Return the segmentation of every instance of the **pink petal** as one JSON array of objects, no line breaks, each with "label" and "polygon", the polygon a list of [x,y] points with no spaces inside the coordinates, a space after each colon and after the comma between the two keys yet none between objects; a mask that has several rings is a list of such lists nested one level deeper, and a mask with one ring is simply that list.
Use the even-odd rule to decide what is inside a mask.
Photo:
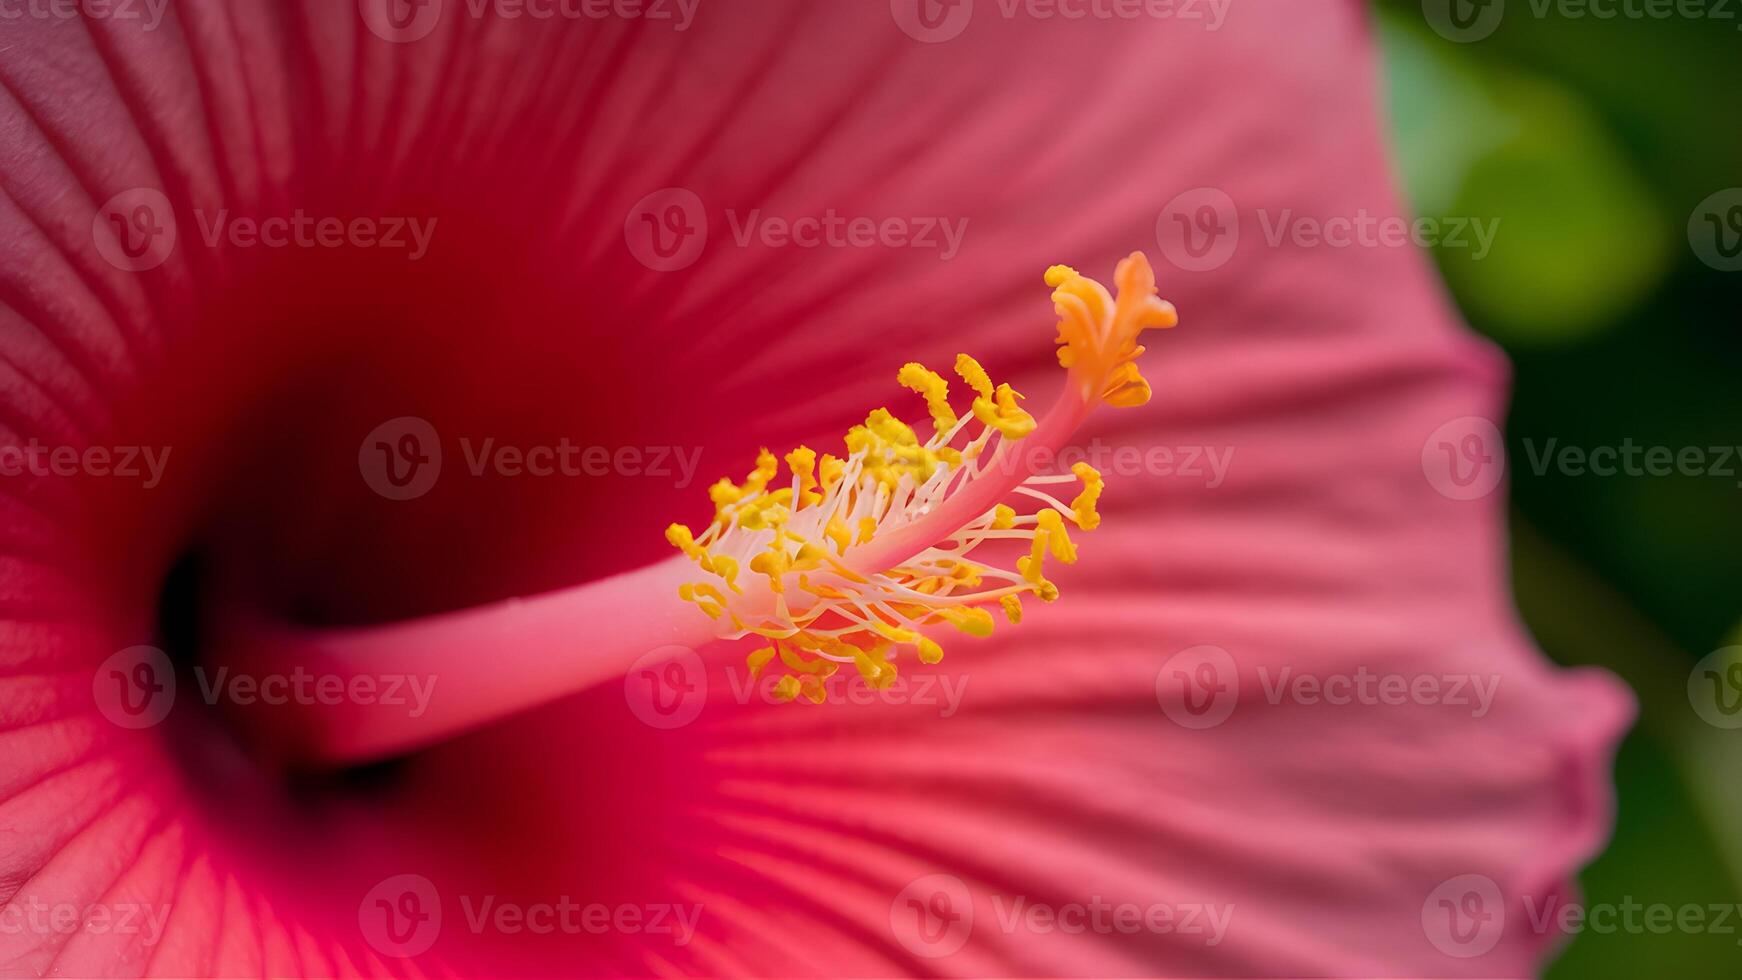
[{"label": "pink petal", "polygon": [[[1518,903],[1558,890],[1608,830],[1607,754],[1629,713],[1612,680],[1552,670],[1523,638],[1506,601],[1497,497],[1451,500],[1423,474],[1423,445],[1448,422],[1501,411],[1504,368],[1457,325],[1422,259],[1409,250],[1269,248],[1253,216],[1261,208],[1327,216],[1398,212],[1373,111],[1371,48],[1358,4],[1231,9],[1219,31],[1181,20],[1041,21],[983,1],[959,38],[919,44],[878,4],[703,7],[693,27],[445,16],[426,39],[398,45],[369,34],[349,5],[176,3],[159,31],[108,21],[13,20],[0,24],[0,427],[8,444],[173,446],[168,480],[151,492],[100,480],[8,477],[0,503],[6,614],[0,669],[0,896],[69,905],[169,907],[161,935],[28,930],[0,934],[6,970],[67,975],[442,972],[1522,975],[1547,955]],[[698,488],[657,482],[452,478],[412,503],[382,500],[357,478],[357,441],[379,421],[413,413],[452,439],[705,447],[700,479],[744,469],[756,444],[825,439],[886,398],[899,363],[972,351],[1039,401],[1058,383],[1040,269],[1059,260],[1104,277],[1118,255],[1155,244],[1158,212],[1193,187],[1219,187],[1240,209],[1246,238],[1226,266],[1161,278],[1186,320],[1146,360],[1155,403],[1099,417],[1083,442],[1112,448],[1211,447],[1235,453],[1225,479],[1110,471],[1105,528],[1083,539],[1084,563],[1057,577],[1066,599],[988,642],[956,641],[942,669],[904,671],[963,684],[960,706],[742,706],[718,659],[696,722],[667,732],[644,725],[621,690],[604,688],[344,785],[292,785],[241,760],[185,692],[169,724],[136,732],[113,727],[92,705],[93,673],[115,651],[149,641],[161,578],[184,552],[199,550],[212,583],[318,622],[391,619],[569,584],[666,556],[658,529],[705,506]],[[207,248],[200,221],[301,209],[320,215],[437,217],[438,235],[421,263],[379,250]],[[701,903],[693,942],[639,932],[534,936],[469,929],[461,899],[538,904],[565,896],[605,904]],[[751,211],[968,220],[959,256],[915,248],[775,248],[733,236]],[[1314,705],[1263,696],[1276,674],[1348,675],[1358,670],[1499,679],[1490,712],[1453,705]],[[999,927],[1012,901],[1062,907],[1096,898],[1133,907],[1232,907],[1222,942],[1176,930],[1098,935]],[[179,243],[160,269],[134,274],[104,262],[91,231],[98,207],[133,187],[161,188],[175,203]],[[661,272],[637,261],[623,228],[636,203],[667,186],[690,190],[708,213],[709,240],[693,266]],[[1489,877],[1505,897],[1507,930],[1485,955],[1451,957],[1423,919],[1438,887],[1465,874]],[[1222,725],[1193,731],[1167,713],[1169,657],[1205,644],[1227,651],[1241,695]],[[428,953],[402,960],[366,930],[371,888],[406,873],[427,879],[445,919]],[[905,900],[942,884],[974,907],[974,928],[947,956],[902,924]]]}]

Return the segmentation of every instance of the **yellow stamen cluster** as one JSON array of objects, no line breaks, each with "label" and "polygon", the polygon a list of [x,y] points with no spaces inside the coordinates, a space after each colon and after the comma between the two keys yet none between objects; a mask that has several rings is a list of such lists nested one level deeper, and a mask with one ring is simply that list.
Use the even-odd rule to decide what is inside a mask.
[{"label": "yellow stamen cluster", "polygon": [[[708,578],[680,586],[679,595],[716,621],[726,639],[754,634],[769,640],[746,658],[753,678],[773,666],[782,671],[774,691],[782,699],[825,700],[825,680],[850,663],[870,687],[885,688],[897,678],[893,656],[910,646],[922,663],[937,663],[944,649],[921,628],[946,624],[975,637],[992,634],[995,608],[1012,624],[1021,621],[1023,594],[1051,603],[1059,591],[1043,572],[1047,559],[1069,564],[1078,559],[1070,531],[1097,528],[1103,477],[1085,462],[1066,475],[1029,475],[1006,450],[1038,427],[1009,384],[996,384],[974,358],[962,353],[953,368],[975,396],[965,416],[950,405],[948,381],[918,363],[904,364],[896,380],[923,398],[930,417],[928,438],[881,407],[846,434],[844,455],[821,454],[803,445],[784,456],[788,476],[779,480],[781,459],[765,448],[742,482],[724,478],[709,489],[715,519],[699,537],[681,523],[667,528],[667,540],[691,559]],[[1060,360],[1079,380],[1093,375],[1093,396],[1115,405],[1142,404],[1150,389],[1131,362],[1143,349],[1132,340],[1142,328],[1173,325],[1172,307],[1157,300],[1148,264],[1138,253],[1118,265],[1119,300],[1098,284],[1058,265],[1047,272],[1060,322]],[[939,516],[909,557],[894,556],[895,567],[880,567],[878,543],[943,510],[985,480],[1001,481],[1024,510],[1003,502],[978,513]],[[1028,544],[1009,569],[976,551],[999,540]],[[1081,490],[1067,505],[1041,487],[1080,483]]]}]

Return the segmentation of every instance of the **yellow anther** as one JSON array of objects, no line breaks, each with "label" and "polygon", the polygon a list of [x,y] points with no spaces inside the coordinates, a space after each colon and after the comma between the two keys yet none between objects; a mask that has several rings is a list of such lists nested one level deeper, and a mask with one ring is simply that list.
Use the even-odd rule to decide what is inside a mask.
[{"label": "yellow anther", "polygon": [[885,408],[880,408],[871,412],[867,417],[865,427],[892,446],[918,446],[919,441],[912,428],[895,417]]},{"label": "yellow anther", "polygon": [[916,631],[895,627],[881,620],[874,620],[872,626],[875,631],[886,638],[896,643],[907,644],[913,644],[917,642],[920,636]]},{"label": "yellow anther", "polygon": [[779,657],[784,665],[793,670],[805,674],[820,674],[824,676],[832,675],[839,666],[832,661],[821,659],[807,660],[803,658],[787,643],[779,643],[777,647]]},{"label": "yellow anther", "polygon": [[994,621],[989,611],[982,607],[964,607],[945,608],[938,611],[939,616],[963,632],[978,637],[986,637],[992,634],[994,627]]},{"label": "yellow anther", "polygon": [[864,517],[858,522],[858,534],[856,543],[863,544],[870,542],[874,538],[877,528],[877,522],[874,518]]},{"label": "yellow anther", "polygon": [[750,529],[778,528],[788,522],[791,515],[789,506],[792,502],[791,487],[784,487],[772,492],[765,492],[742,504],[734,511],[733,518],[740,526]]},{"label": "yellow anther", "polygon": [[944,378],[916,362],[910,362],[903,366],[898,374],[898,382],[923,397],[932,418],[935,432],[946,432],[954,428],[959,419],[948,403],[948,385]]},{"label": "yellow anther", "polygon": [[824,454],[821,458],[818,468],[818,477],[820,489],[825,493],[833,489],[842,477],[845,467],[845,461],[830,454]]},{"label": "yellow anther", "polygon": [[755,649],[747,656],[746,661],[752,679],[757,678],[762,670],[775,656],[775,649],[771,646]]},{"label": "yellow anther", "polygon": [[1030,555],[1017,558],[1017,569],[1024,579],[1036,587],[1036,594],[1045,602],[1052,602],[1058,595],[1056,587],[1042,575],[1044,559],[1052,534],[1044,527],[1039,527],[1032,541]]},{"label": "yellow anther", "polygon": [[866,677],[874,688],[885,689],[892,685],[899,674],[896,665],[888,662],[887,655],[891,644],[880,643],[864,653],[864,657],[876,668],[876,674]]},{"label": "yellow anther", "polygon": [[791,471],[799,480],[799,489],[803,504],[820,503],[821,495],[814,492],[818,485],[815,470],[817,457],[814,451],[805,446],[800,446],[787,454],[784,458]]},{"label": "yellow anther", "polygon": [[1101,519],[1096,508],[1104,487],[1104,481],[1100,473],[1086,462],[1078,462],[1072,468],[1072,473],[1084,483],[1084,490],[1070,502],[1079,528],[1085,531],[1093,530],[1100,525]]},{"label": "yellow anther", "polygon": [[807,541],[803,541],[797,553],[793,556],[790,567],[791,571],[811,571],[821,566],[828,558],[826,552],[817,544]]},{"label": "yellow anther", "polygon": [[887,664],[881,664],[864,651],[856,651],[854,658],[854,663],[862,678],[868,682],[874,682]]},{"label": "yellow anther", "polygon": [[828,640],[826,650],[830,655],[851,657],[855,667],[863,680],[874,688],[886,688],[896,677],[895,667],[887,662],[886,657],[890,644],[880,641],[868,649],[855,644],[836,640]]},{"label": "yellow anther", "polygon": [[955,365],[955,369],[958,375],[973,388],[980,398],[991,399],[994,395],[994,387],[986,371],[973,357],[963,353],[958,355]]},{"label": "yellow anther", "polygon": [[1007,384],[999,384],[992,398],[977,398],[972,405],[975,418],[1010,439],[1021,439],[1032,433],[1038,425],[1033,417],[1016,403],[1023,397]]},{"label": "yellow anther", "polygon": [[1014,594],[1002,596],[1000,601],[1008,621],[1012,624],[1020,623],[1022,616],[1022,608],[1020,598]]},{"label": "yellow anther", "polygon": [[683,601],[695,603],[706,615],[713,619],[719,619],[724,612],[724,600],[716,589],[704,583],[685,583],[679,585],[678,594]]},{"label": "yellow anther", "polygon": [[994,509],[994,518],[990,528],[997,530],[1005,530],[1013,527],[1016,514],[1014,509],[1004,504],[997,504]]},{"label": "yellow anther", "polygon": [[1069,536],[1060,513],[1052,508],[1046,508],[1037,513],[1038,526],[1045,535],[1051,552],[1054,557],[1065,564],[1074,564],[1077,559],[1077,553],[1074,545]]},{"label": "yellow anther", "polygon": [[828,563],[836,574],[850,582],[862,585],[868,583],[869,579],[835,559],[831,558]]},{"label": "yellow anther", "polygon": [[833,586],[813,583],[809,576],[801,574],[798,579],[799,588],[805,592],[825,598],[841,599],[850,598],[849,594]]},{"label": "yellow anther", "polygon": [[759,451],[755,469],[749,474],[743,487],[745,495],[762,493],[778,472],[779,461],[768,449],[764,448]]},{"label": "yellow anther", "polygon": [[940,662],[943,656],[943,651],[940,645],[928,638],[921,636],[917,642],[917,649],[918,657],[923,664],[934,664]]},{"label": "yellow anther", "polygon": [[977,587],[983,582],[983,576],[980,569],[972,565],[958,562],[952,570],[949,577],[953,584],[970,587]]},{"label": "yellow anther", "polygon": [[718,575],[733,592],[743,594],[742,588],[738,585],[736,580],[740,570],[738,563],[734,558],[723,556],[711,556],[710,560],[711,570]]},{"label": "yellow anther", "polygon": [[708,492],[710,500],[714,503],[717,516],[723,514],[726,509],[743,498],[744,493],[736,483],[730,479],[723,477],[711,486]]},{"label": "yellow anther", "polygon": [[[849,429],[844,438],[844,443],[850,455],[868,451],[876,445],[876,436],[866,425],[855,425]],[[882,461],[880,454],[873,460],[868,458],[867,465],[880,465]]]},{"label": "yellow anther", "polygon": [[800,693],[814,704],[821,704],[826,700],[827,692],[822,682],[813,676],[805,676],[800,678]]},{"label": "yellow anther", "polygon": [[693,533],[685,524],[672,523],[666,530],[666,540],[705,569],[712,572],[714,568],[706,548],[696,543]]},{"label": "yellow anther", "polygon": [[751,503],[742,506],[735,516],[736,521],[741,527],[752,530],[761,530],[780,527],[790,518],[790,512],[768,496],[764,495]]},{"label": "yellow anther", "polygon": [[778,537],[769,550],[759,553],[752,558],[750,565],[751,571],[767,576],[771,590],[776,593],[785,593],[783,577],[792,565]]},{"label": "yellow anther", "polygon": [[836,547],[837,554],[844,555],[851,543],[851,533],[839,516],[834,514],[829,520],[824,530],[824,534]]},{"label": "yellow anther", "polygon": [[790,675],[783,675],[776,684],[774,695],[778,701],[786,702],[794,700],[800,692],[801,686],[798,676]]},{"label": "yellow anther", "polygon": [[673,523],[667,526],[665,534],[667,541],[689,556],[696,547],[693,532],[685,525],[677,523]]}]

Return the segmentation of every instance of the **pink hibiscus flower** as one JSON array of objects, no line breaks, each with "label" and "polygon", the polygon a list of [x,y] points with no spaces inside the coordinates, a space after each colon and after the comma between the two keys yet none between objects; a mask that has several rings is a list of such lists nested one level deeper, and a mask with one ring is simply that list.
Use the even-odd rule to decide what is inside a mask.
[{"label": "pink hibiscus flower", "polygon": [[[0,965],[16,975],[668,974],[1520,975],[1550,953],[1520,901],[1560,890],[1606,835],[1608,754],[1630,712],[1610,678],[1552,669],[1523,637],[1507,601],[1492,438],[1505,367],[1459,327],[1422,257],[1403,248],[1306,248],[1228,232],[1255,209],[1328,217],[1398,213],[1375,118],[1370,39],[1359,3],[1099,7],[1076,19],[1028,3],[636,4],[186,2],[87,12],[44,6],[0,24],[1,458],[7,629],[0,652]],[[763,623],[775,574],[744,561],[741,598],[713,558],[707,481],[751,469],[762,445],[824,451],[878,403],[916,421],[938,407],[894,386],[907,361],[947,369],[964,350],[1037,406],[1037,447],[1078,452],[1005,470],[888,530],[892,563],[970,526],[1024,605],[1021,625],[894,637],[891,651],[849,637],[764,656],[697,606]],[[1186,321],[1140,361],[1154,398],[1079,419],[1081,363],[1061,371],[1042,269],[1066,261],[1096,279],[1152,243],[1161,290]],[[1077,458],[1106,479],[1076,564],[1024,549],[1042,523],[974,524],[1033,468],[1060,474],[1055,512],[1087,528]],[[923,608],[954,588],[907,573],[880,586]],[[979,425],[1020,425],[1020,404],[994,391]],[[1126,299],[1146,294],[1135,257],[1119,277]],[[1088,305],[1098,294],[1058,271],[1051,283]]]}]

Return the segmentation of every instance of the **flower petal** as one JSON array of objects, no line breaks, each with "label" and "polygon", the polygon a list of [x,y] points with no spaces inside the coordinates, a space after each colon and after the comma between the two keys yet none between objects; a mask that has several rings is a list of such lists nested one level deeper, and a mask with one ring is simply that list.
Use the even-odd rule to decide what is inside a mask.
[{"label": "flower petal", "polygon": [[[113,20],[7,20],[0,59],[0,420],[7,442],[81,446],[151,439],[177,448],[182,471],[158,494],[58,477],[8,479],[0,506],[8,621],[0,659],[2,894],[75,906],[170,905],[159,939],[43,929],[1,936],[6,966],[77,973],[333,973],[429,970],[763,973],[1523,974],[1541,963],[1541,941],[1515,925],[1479,957],[1449,955],[1422,919],[1437,886],[1467,874],[1496,882],[1512,927],[1521,897],[1552,891],[1601,842],[1607,819],[1606,755],[1628,711],[1611,681],[1552,671],[1523,640],[1506,604],[1496,499],[1451,500],[1423,473],[1423,446],[1447,422],[1498,413],[1504,370],[1457,327],[1423,259],[1402,248],[1305,248],[1267,233],[1283,209],[1317,218],[1396,214],[1374,115],[1369,40],[1358,4],[1226,9],[1217,30],[1183,18],[1040,20],[1028,6],[981,3],[958,37],[915,37],[897,6],[782,2],[699,12],[689,31],[641,20],[573,23],[448,11],[425,39],[395,44],[332,6],[177,3],[158,30]],[[583,433],[597,444],[706,447],[705,471],[739,471],[758,443],[820,437],[890,396],[899,365],[973,351],[1037,399],[1058,383],[1039,271],[1058,260],[1096,271],[1155,239],[1179,194],[1218,190],[1243,222],[1241,243],[1219,268],[1161,276],[1185,320],[1147,357],[1154,402],[1099,419],[1086,444],[1143,456],[1133,474],[1109,465],[1104,527],[1081,541],[1085,561],[1057,577],[1066,599],[986,642],[956,642],[941,673],[904,664],[908,679],[953,678],[960,704],[765,706],[716,666],[697,722],[668,732],[644,725],[619,690],[600,690],[381,772],[373,796],[325,795],[306,809],[169,729],[118,730],[91,706],[97,664],[148,637],[160,580],[197,529],[284,603],[322,619],[391,618],[559,585],[663,555],[659,529],[698,499],[691,487],[453,479],[409,506],[373,498],[357,479],[356,443],[376,422],[407,412],[512,445]],[[299,207],[317,216],[437,218],[425,262],[364,248],[269,250],[204,240],[213,220],[285,216]],[[534,936],[469,925],[483,895],[505,902],[700,903],[693,939],[620,929]],[[1283,669],[1324,679],[1362,670],[1395,676],[1497,678],[1491,707],[1318,703],[1264,695]],[[1221,943],[1178,928],[1090,934],[1003,925],[1014,901],[1057,907],[1104,902],[1233,909]],[[163,192],[180,242],[157,268],[132,273],[103,256],[100,209],[138,188]],[[1203,644],[1226,650],[1241,694],[1222,724],[1194,731],[1168,714],[1168,658]],[[706,245],[683,269],[639,257],[625,220],[662,188],[687,190],[709,223]],[[428,953],[402,961],[367,928],[372,887],[421,876],[448,917]],[[901,223],[908,246],[782,247],[767,220],[828,217]],[[959,950],[945,954],[900,923],[957,884],[976,919]],[[1193,446],[1227,453],[1221,475],[1186,459]]]}]

